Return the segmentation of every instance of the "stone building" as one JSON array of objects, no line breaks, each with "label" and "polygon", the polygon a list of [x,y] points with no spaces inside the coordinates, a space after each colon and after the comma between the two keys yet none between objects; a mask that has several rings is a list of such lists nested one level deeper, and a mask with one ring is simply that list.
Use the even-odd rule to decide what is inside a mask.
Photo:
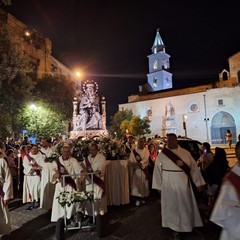
[{"label": "stone building", "polygon": [[[225,135],[228,129],[233,133],[233,142],[235,142],[240,131],[240,112],[238,104],[240,101],[240,51],[228,59],[229,65],[229,71],[225,69],[219,74],[219,79],[213,80],[211,84],[207,84],[179,89],[174,89],[171,80],[169,57],[165,52],[165,47],[158,31],[152,48],[153,52],[149,59],[149,67],[148,82],[139,88],[142,91],[128,97],[128,103],[119,104],[119,109],[131,109],[135,115],[143,117],[147,116],[151,121],[151,136],[157,135],[164,136],[168,133],[173,132],[179,135],[197,139],[201,141],[207,141],[213,144],[226,144]],[[159,56],[166,56],[160,60]]]},{"label": "stone building", "polygon": [[52,53],[52,44],[50,40],[37,31],[31,28],[23,23],[7,12],[0,8],[0,29],[5,24],[11,33],[13,37],[17,39],[23,48],[23,50],[28,54],[32,68],[36,78],[41,78],[45,74],[62,74],[69,79],[73,79],[74,77],[71,71],[65,66],[51,55]]}]

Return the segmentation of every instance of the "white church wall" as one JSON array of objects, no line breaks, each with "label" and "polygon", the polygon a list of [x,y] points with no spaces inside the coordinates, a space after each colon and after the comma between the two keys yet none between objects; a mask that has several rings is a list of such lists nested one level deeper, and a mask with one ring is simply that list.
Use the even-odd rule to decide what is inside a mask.
[{"label": "white church wall", "polygon": [[[132,109],[134,114],[139,115],[143,117],[147,116],[147,109],[151,109],[153,114],[149,118],[151,121],[151,136],[158,135],[162,136],[165,134],[162,130],[163,118],[165,115],[166,107],[170,102],[174,109],[175,128],[176,128],[175,134],[185,136],[185,131],[183,128],[183,115],[187,115],[186,123],[187,137],[199,140],[200,142],[208,141],[212,144],[211,127],[213,117],[218,113],[222,111],[228,113],[234,118],[236,126],[236,131],[237,135],[240,134],[240,86],[230,88],[226,87],[206,90],[206,92],[201,92],[192,94],[182,95],[172,97],[155,99],[133,103],[119,104],[119,110],[123,107],[126,109]],[[219,104],[218,100],[222,100],[223,104]],[[205,121],[205,118],[210,120]],[[206,103],[206,109],[204,108]],[[206,116],[204,115],[206,110]]]}]

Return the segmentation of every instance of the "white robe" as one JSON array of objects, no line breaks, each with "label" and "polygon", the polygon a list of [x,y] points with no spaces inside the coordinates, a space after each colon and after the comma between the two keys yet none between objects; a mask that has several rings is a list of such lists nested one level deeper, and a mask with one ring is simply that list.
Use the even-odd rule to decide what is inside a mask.
[{"label": "white robe", "polygon": [[[92,191],[93,188],[94,192],[94,214],[97,215],[99,214],[102,215],[107,212],[107,200],[105,195],[103,195],[103,190],[96,184],[93,185],[93,187],[89,178],[86,178],[86,191]],[[97,153],[97,154],[93,159],[90,154],[88,157],[88,159],[91,164],[91,165],[93,172],[100,170],[101,172],[101,176],[99,176],[104,182],[105,171],[107,162],[103,154],[99,153]],[[91,216],[93,215],[92,211],[92,207],[91,203],[88,203],[87,206],[87,214]],[[84,163],[86,167],[85,161],[82,163]]]},{"label": "white robe", "polygon": [[[51,173],[55,166],[53,163],[49,162],[45,162],[43,163],[42,174],[41,182],[40,199],[40,208],[44,208],[44,209],[48,210],[52,208],[53,199],[54,195],[55,187],[56,186],[51,183]],[[45,154],[46,159],[47,158],[52,156],[53,152],[52,148],[48,147],[49,148],[43,148],[42,146],[41,151],[44,155]]]},{"label": "white robe", "polygon": [[[143,171],[140,167],[140,166],[130,166],[130,173],[131,171],[130,179],[130,183],[131,195],[134,196],[143,198],[148,196],[149,194],[149,186],[148,181],[144,172]],[[141,158],[141,167],[146,169],[149,163],[149,153],[148,149],[144,148],[145,149],[141,149],[135,148],[136,152],[140,155]],[[132,163],[137,163],[137,161],[132,151],[130,157],[129,161]]]},{"label": "white robe", "polygon": [[[62,192],[65,190],[70,192],[75,191],[70,185],[66,185],[64,190],[63,185],[62,178],[58,179],[57,180],[53,179],[53,175],[56,171],[58,169],[57,164],[54,160],[53,164],[54,164],[51,176],[52,180],[51,182],[56,185],[54,195],[52,208],[51,221],[55,222],[60,218],[64,216],[64,209],[59,203],[57,198],[60,194]],[[59,158],[61,164],[64,166],[70,175],[76,174],[80,174],[82,169],[76,159],[71,157],[67,160],[63,161],[62,157]],[[76,204],[73,204],[69,207],[66,206],[66,216],[69,220],[76,212],[79,204],[75,203]]]},{"label": "white robe", "polygon": [[[191,186],[189,182],[188,176],[174,162],[161,152],[158,156],[154,167],[152,188],[156,189],[161,190],[161,201],[162,223],[162,227],[168,227],[178,232],[191,232],[194,227],[199,227],[203,225],[193,191]],[[190,167],[190,171],[191,177],[193,181],[197,187],[205,184],[204,180],[196,163],[188,151],[178,146],[178,149],[171,150],[177,155]]]},{"label": "white robe", "polygon": [[42,167],[42,173],[40,195],[40,208],[42,208],[48,210],[52,208],[53,199],[55,190],[55,184],[52,184],[52,172],[55,168],[57,166],[53,163],[55,162],[44,162]]},{"label": "white robe", "polygon": [[[23,164],[24,170],[23,169],[24,174],[23,191],[23,203],[37,201],[40,197],[40,187],[41,177],[37,175],[37,174],[34,170],[33,174],[31,170],[32,166],[27,156],[28,155],[25,155],[23,160]],[[34,159],[38,165],[42,167],[44,162],[45,156],[40,152],[35,155],[34,155],[31,153],[29,153],[30,157]]]},{"label": "white robe", "polygon": [[[218,197],[211,215],[210,220],[222,227],[222,230],[220,239],[223,240],[239,240],[240,238],[240,199],[234,187],[230,182],[226,180],[223,183]],[[240,164],[236,164],[232,169],[233,172],[240,176]]]},{"label": "white robe", "polygon": [[[0,186],[3,190],[4,194],[4,200],[8,200],[13,198],[13,190],[12,179],[11,174],[9,168],[5,159],[1,158],[0,159]],[[10,217],[9,214],[8,207],[3,205],[3,200],[0,196],[0,234],[9,234],[11,229]]]}]

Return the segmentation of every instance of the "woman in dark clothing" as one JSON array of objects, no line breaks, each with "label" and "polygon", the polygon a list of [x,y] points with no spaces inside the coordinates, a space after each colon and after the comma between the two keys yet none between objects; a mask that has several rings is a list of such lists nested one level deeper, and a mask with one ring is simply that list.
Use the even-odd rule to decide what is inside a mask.
[{"label": "woman in dark clothing", "polygon": [[221,185],[222,179],[229,168],[227,159],[226,158],[226,153],[224,149],[222,148],[216,147],[215,150],[215,155],[213,161],[208,167],[206,170],[206,180],[209,186],[214,185],[212,184]]},{"label": "woman in dark clothing", "polygon": [[148,146],[149,154],[149,160],[148,171],[151,176],[151,180],[149,182],[149,186],[151,190],[152,187],[152,179],[153,171],[155,163],[157,156],[158,155],[154,144],[152,143],[151,142]]},{"label": "woman in dark clothing", "polygon": [[208,204],[210,213],[212,209],[215,201],[215,199],[216,199],[220,189],[223,177],[229,169],[228,162],[226,158],[226,153],[224,149],[222,148],[216,147],[215,150],[215,155],[212,163],[207,167],[206,172],[206,180],[208,188],[208,194],[209,198]]}]

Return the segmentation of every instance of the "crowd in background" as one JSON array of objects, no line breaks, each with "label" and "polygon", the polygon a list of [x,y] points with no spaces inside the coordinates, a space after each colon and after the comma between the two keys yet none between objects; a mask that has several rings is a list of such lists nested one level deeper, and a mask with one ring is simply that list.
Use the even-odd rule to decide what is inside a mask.
[{"label": "crowd in background", "polygon": [[[175,173],[180,171],[171,166],[165,165],[165,159],[167,153],[166,149],[170,149],[171,151],[183,156],[184,160],[189,161],[190,170],[193,178],[196,182],[198,190],[192,188],[199,208],[205,210],[207,219],[209,219],[219,194],[221,195],[221,188],[224,176],[231,170],[228,165],[225,148],[216,147],[213,152],[209,143],[204,142],[200,149],[200,158],[196,161],[192,158],[190,153],[178,146],[175,134],[170,134],[164,139],[161,148],[159,144],[159,137],[151,138],[147,139],[142,137],[137,140],[131,135],[127,136],[124,142],[126,148],[129,152],[128,159],[132,170],[129,170],[130,180],[130,194],[134,199],[136,206],[138,206],[145,203],[151,189],[154,188],[162,191],[162,199],[163,195],[162,186],[152,180],[159,178],[159,181],[163,181],[162,176],[162,172],[171,176],[171,172]],[[24,176],[32,176],[29,172],[31,168],[35,171],[33,175],[38,179],[40,186],[40,178],[36,177],[40,175],[43,167],[50,171],[50,165],[40,163],[56,152],[58,146],[63,142],[59,136],[54,139],[46,138],[40,139],[33,145],[26,135],[22,141],[16,141],[12,138],[7,141],[0,140],[0,158],[5,159],[13,181],[14,196],[23,197],[23,203],[30,202],[26,210],[32,210],[40,206],[39,201],[40,195],[33,196],[29,199],[29,193],[26,186],[24,186],[26,180]],[[30,169],[26,169],[30,166],[25,162],[31,162],[31,158],[39,156],[39,162],[35,165],[31,165]],[[240,154],[240,135],[235,149],[238,158]],[[172,227],[177,232],[183,230],[179,227]],[[166,225],[171,228],[171,224],[167,218]],[[177,159],[177,164],[182,165],[181,160]],[[52,205],[52,201],[47,208],[50,209]],[[52,189],[52,198],[54,193]],[[201,192],[198,191],[201,187]],[[161,203],[166,205],[166,202]],[[166,211],[167,207],[162,212]],[[156,161],[158,165],[156,168]],[[165,224],[163,219],[163,226]],[[32,184],[29,182],[29,186]]]}]

